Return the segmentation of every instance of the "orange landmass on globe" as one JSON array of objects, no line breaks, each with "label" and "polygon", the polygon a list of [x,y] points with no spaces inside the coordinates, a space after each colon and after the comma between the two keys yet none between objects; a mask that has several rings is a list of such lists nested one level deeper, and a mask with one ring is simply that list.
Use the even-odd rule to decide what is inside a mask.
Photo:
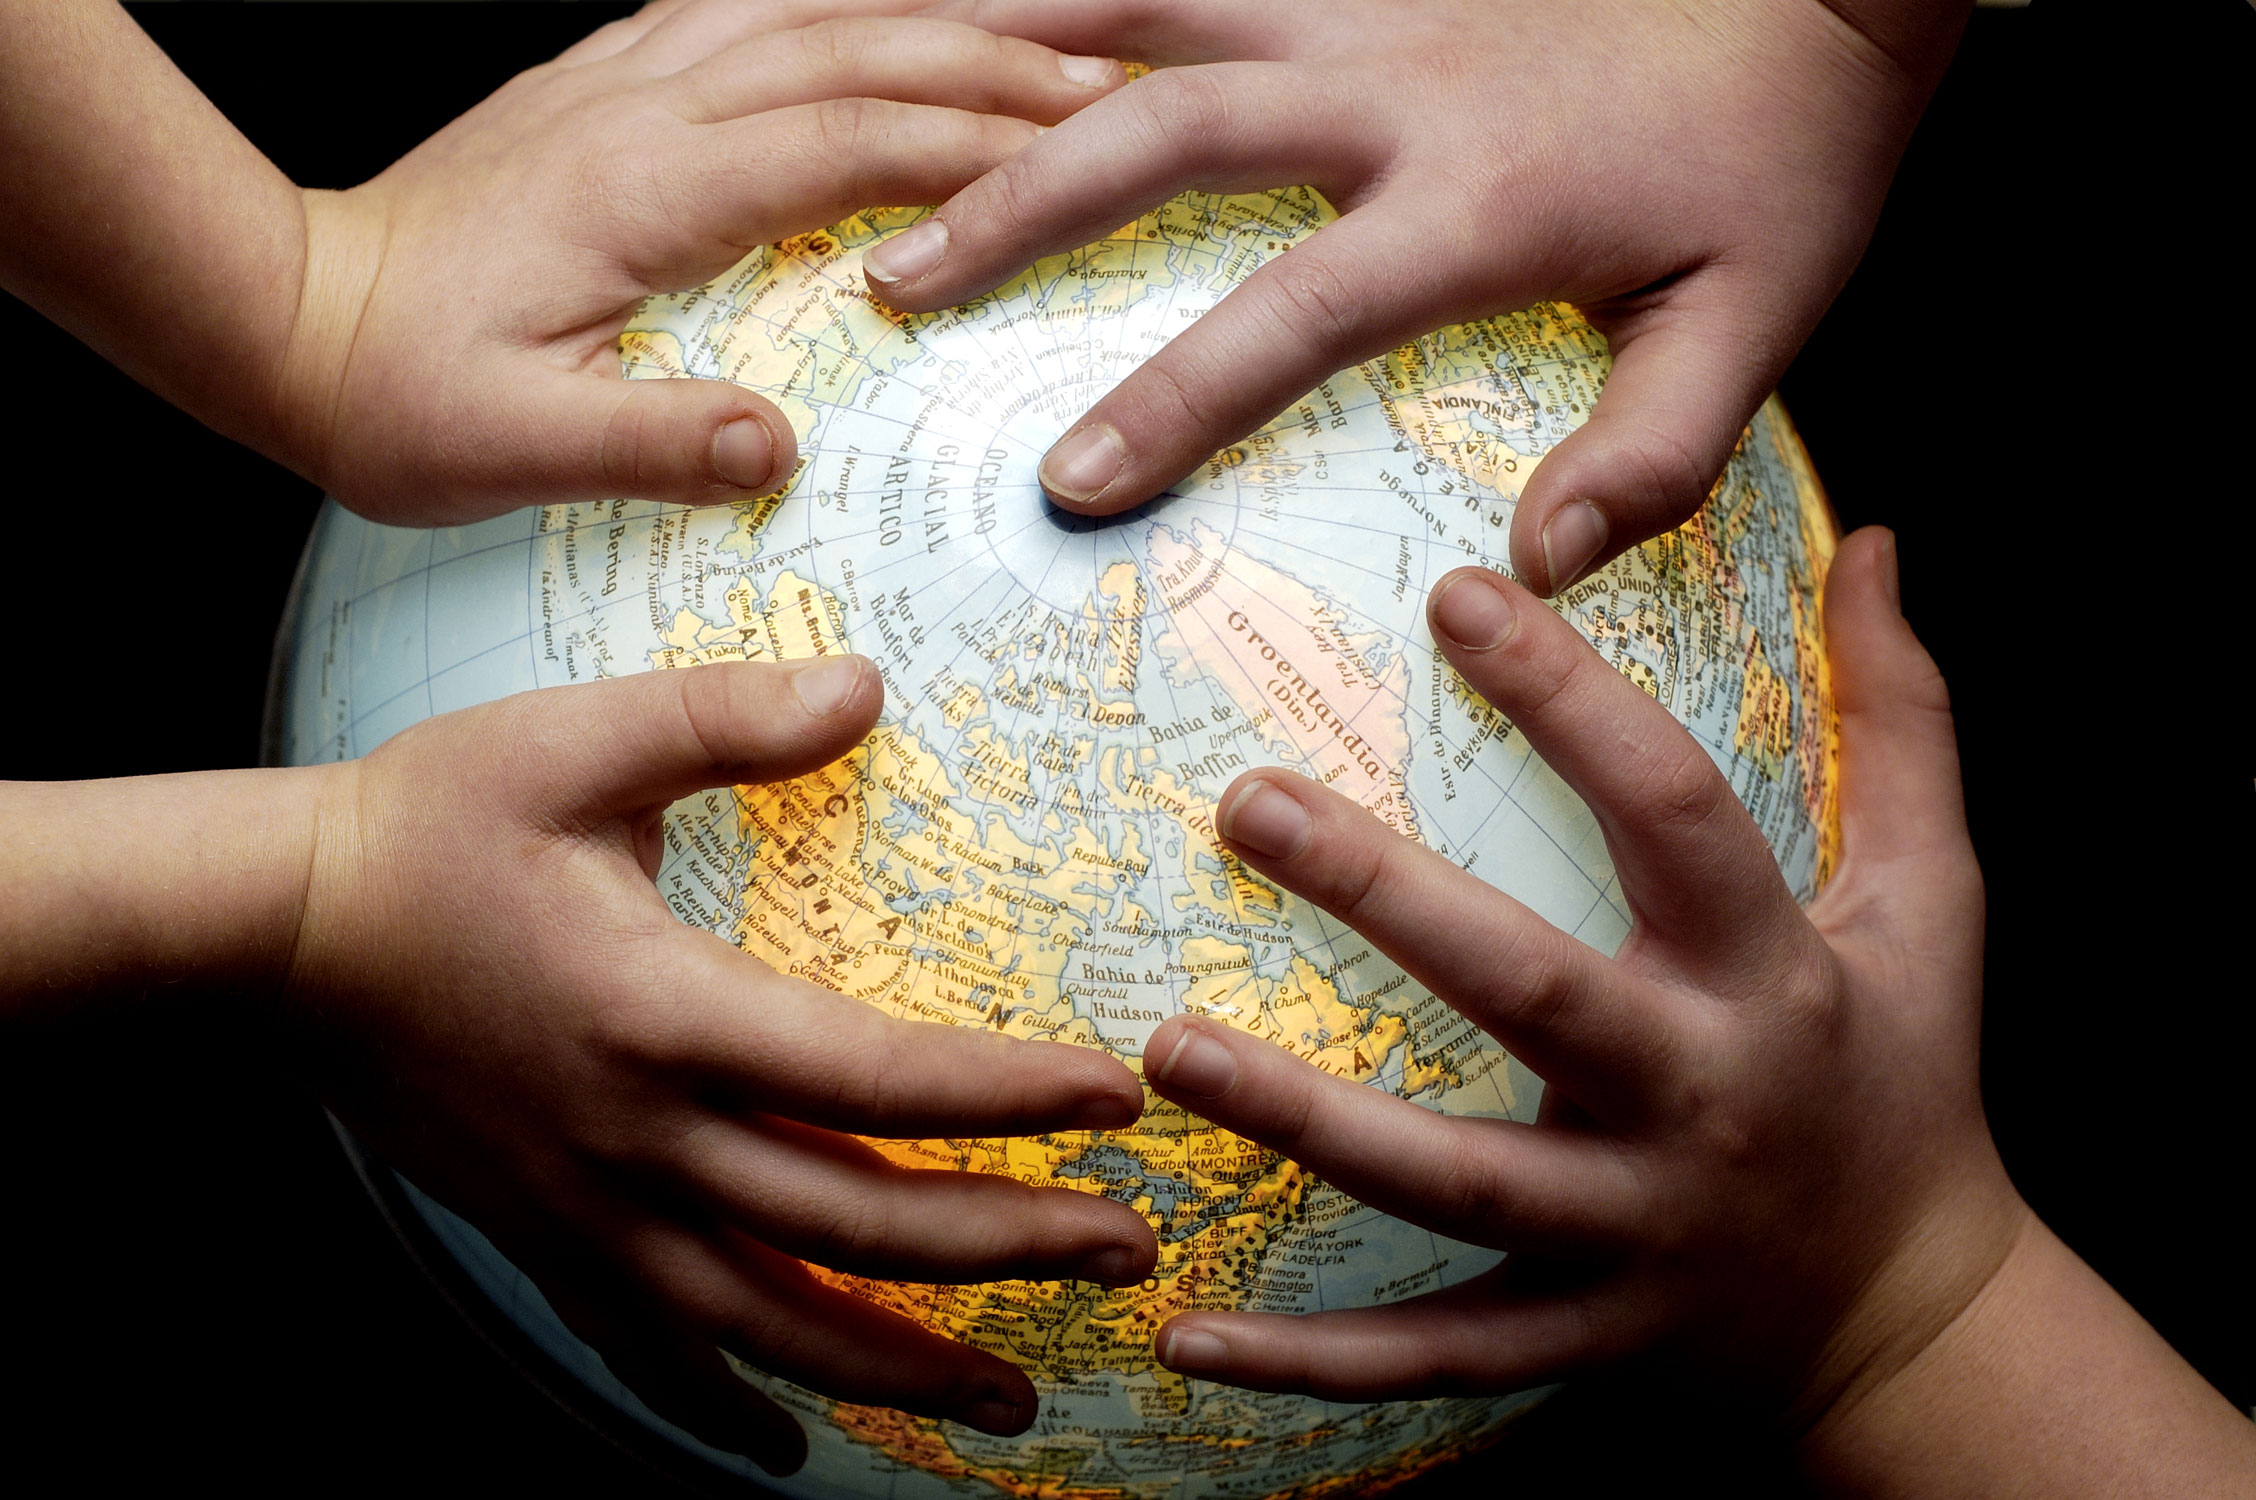
[{"label": "orange landmass on globe", "polygon": [[1419,830],[1403,783],[1410,752],[1406,702],[1409,671],[1400,653],[1384,656],[1384,666],[1371,665],[1376,638],[1349,633],[1346,615],[1297,578],[1236,551],[1201,522],[1194,522],[1188,536],[1155,524],[1148,547],[1169,623],[1160,643],[1186,676],[1203,676],[1231,692],[1265,747],[1297,763],[1296,768],[1368,808],[1397,830],[1415,838]]}]

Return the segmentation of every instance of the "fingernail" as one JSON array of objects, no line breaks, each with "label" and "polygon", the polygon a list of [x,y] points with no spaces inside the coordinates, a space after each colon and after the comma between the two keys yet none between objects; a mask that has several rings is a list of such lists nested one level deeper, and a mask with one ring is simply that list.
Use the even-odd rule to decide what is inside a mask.
[{"label": "fingernail", "polygon": [[1895,611],[1901,616],[1902,606],[1900,583],[1900,569],[1896,536],[1891,531],[1883,540],[1881,550],[1880,580],[1884,593]]},{"label": "fingernail", "polygon": [[1455,644],[1470,651],[1490,651],[1503,643],[1512,633],[1517,619],[1509,599],[1487,575],[1470,571],[1451,578],[1433,600],[1431,612],[1435,628]]},{"label": "fingernail", "polygon": [[1100,87],[1111,78],[1115,64],[1110,58],[1067,55],[1061,55],[1059,65],[1064,76],[1074,83],[1086,87]]},{"label": "fingernail", "polygon": [[1588,501],[1578,501],[1564,507],[1554,515],[1544,529],[1543,540],[1547,573],[1554,594],[1577,580],[1605,543],[1610,529],[1607,518]]},{"label": "fingernail", "polygon": [[713,441],[712,458],[714,469],[724,482],[743,489],[758,490],[769,487],[774,476],[775,443],[773,435],[759,419],[747,416],[731,420],[719,428]]},{"label": "fingernail", "polygon": [[1143,1267],[1143,1255],[1127,1247],[1116,1246],[1096,1253],[1083,1262],[1079,1279],[1086,1280],[1109,1286],[1124,1285],[1140,1277]]},{"label": "fingernail", "polygon": [[914,279],[927,273],[937,265],[945,253],[949,237],[946,223],[935,218],[923,221],[873,248],[864,255],[863,268],[870,279],[887,284]]},{"label": "fingernail", "polygon": [[961,1420],[978,1430],[1000,1436],[1016,1435],[1031,1425],[1033,1414],[1013,1400],[992,1399],[975,1404],[963,1413]]},{"label": "fingernail", "polygon": [[1305,846],[1312,828],[1310,816],[1298,800],[1264,780],[1256,780],[1224,809],[1220,832],[1230,843],[1243,845],[1257,853],[1278,859],[1291,858]]},{"label": "fingernail", "polygon": [[1120,1129],[1135,1122],[1141,1115],[1142,1100],[1140,1092],[1133,1098],[1117,1095],[1107,1095],[1084,1103],[1071,1119],[1066,1128],[1096,1130]]},{"label": "fingernail", "polygon": [[824,717],[840,709],[854,693],[859,683],[862,669],[860,659],[852,657],[829,658],[799,670],[792,679],[793,689],[807,712],[816,717]]},{"label": "fingernail", "polygon": [[1127,456],[1124,443],[1117,431],[1102,423],[1085,426],[1067,435],[1048,452],[1040,467],[1039,478],[1043,488],[1053,496],[1081,501],[1093,498],[1115,480]]},{"label": "fingernail", "polygon": [[1183,1036],[1159,1070],[1159,1080],[1202,1098],[1214,1099],[1226,1094],[1237,1078],[1237,1065],[1229,1049],[1213,1037],[1206,1035],[1195,1025],[1186,1025]]},{"label": "fingernail", "polygon": [[1186,1372],[1227,1368],[1228,1350],[1226,1343],[1216,1335],[1197,1329],[1169,1330],[1165,1349],[1159,1353],[1160,1362],[1172,1370]]}]

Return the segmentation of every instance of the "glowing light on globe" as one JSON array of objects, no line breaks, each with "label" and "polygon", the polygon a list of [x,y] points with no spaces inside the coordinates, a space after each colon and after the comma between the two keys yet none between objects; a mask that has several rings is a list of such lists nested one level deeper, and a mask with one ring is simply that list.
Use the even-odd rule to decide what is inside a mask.
[{"label": "glowing light on globe", "polygon": [[[1249,274],[1330,218],[1312,192],[1179,199],[1088,250],[1042,262],[984,299],[934,316],[893,315],[864,291],[860,253],[917,214],[882,210],[757,253],[708,288],[650,302],[621,343],[630,377],[727,377],[773,399],[796,424],[804,462],[784,492],[754,505],[700,512],[625,501],[544,508],[445,532],[391,530],[327,509],[307,554],[281,708],[286,759],[353,757],[422,717],[534,687],[698,663],[861,651],[881,666],[888,704],[877,732],[842,763],[797,782],[692,797],[670,813],[657,887],[676,912],[762,959],[906,1017],[1106,1049],[1131,1061],[1163,1018],[1193,1010],[1286,1046],[1330,1071],[1450,1112],[1532,1120],[1541,1084],[1350,930],[1219,851],[1211,819],[1220,791],[1245,768],[1277,763],[1319,778],[1606,952],[1629,924],[1604,844],[1587,810],[1437,656],[1422,617],[1430,585],[1463,562],[1503,566],[1515,497],[1546,451],[1584,420],[1608,369],[1603,340],[1562,306],[1444,331],[1339,375],[1151,505],[1102,522],[1062,514],[1041,497],[1035,466],[1070,421]],[[747,1371],[809,1430],[809,1464],[773,1489],[815,1497],[1265,1497],[1384,1486],[1482,1444],[1528,1402],[1524,1394],[1350,1406],[1184,1381],[1152,1360],[1152,1333],[1187,1308],[1300,1311],[1387,1303],[1463,1282],[1500,1258],[1374,1213],[1275,1155],[1158,1100],[1131,1130],[1015,1139],[884,1143],[895,1159],[1074,1185],[1135,1205],[1158,1231],[1159,1267],[1144,1284],[856,1285],[865,1296],[1025,1367],[1045,1398],[1036,1427],[1016,1439],[834,1401]],[[1805,899],[1823,879],[1832,843],[1832,738],[1815,600],[1835,531],[1800,445],[1775,401],[1760,412],[1704,513],[1568,592],[1558,606],[1615,665],[1671,709],[1721,764]],[[417,1196],[431,1231],[500,1311],[599,1402],[734,1473],[757,1474],[649,1414],[470,1225]]]}]

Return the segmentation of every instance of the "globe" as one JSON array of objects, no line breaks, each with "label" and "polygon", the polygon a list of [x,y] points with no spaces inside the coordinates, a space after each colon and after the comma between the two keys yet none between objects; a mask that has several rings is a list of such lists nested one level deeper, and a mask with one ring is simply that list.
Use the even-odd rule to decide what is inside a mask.
[{"label": "globe", "polygon": [[[755,503],[700,511],[620,500],[539,508],[448,531],[391,530],[327,506],[303,562],[275,703],[280,757],[295,764],[358,755],[419,718],[533,687],[702,663],[860,651],[879,663],[888,701],[878,730],[844,761],[795,783],[707,792],[671,809],[657,885],[676,913],[771,963],[906,1017],[1108,1050],[1131,1062],[1165,1017],[1196,1011],[1287,1047],[1328,1071],[1451,1113],[1533,1119],[1540,1081],[1346,926],[1251,872],[1216,843],[1216,798],[1243,769],[1277,763],[1314,776],[1609,953],[1630,923],[1598,826],[1506,718],[1475,697],[1436,654],[1421,608],[1439,575],[1468,561],[1502,567],[1519,486],[1588,413],[1609,368],[1604,340],[1564,305],[1445,330],[1336,376],[1148,506],[1101,521],[1055,510],[1037,487],[1037,460],[1080,412],[1258,267],[1321,228],[1331,210],[1310,190],[1239,196],[1184,196],[1085,250],[1044,260],[985,298],[936,315],[896,315],[864,290],[860,254],[918,214],[884,209],[756,252],[711,285],[647,303],[620,342],[627,376],[730,378],[777,402],[795,424],[804,458],[787,486]],[[1044,1397],[1034,1429],[1016,1439],[830,1399],[740,1367],[808,1429],[809,1462],[774,1488],[795,1497],[1265,1497],[1383,1489],[1482,1445],[1534,1399],[1530,1393],[1349,1405],[1187,1381],[1155,1364],[1153,1332],[1189,1307],[1293,1312],[1388,1303],[1461,1283],[1501,1257],[1375,1213],[1276,1155],[1156,1099],[1129,1130],[1020,1139],[878,1143],[903,1163],[1005,1173],[1107,1194],[1148,1214],[1162,1249],[1151,1279],[1116,1291],[1081,1283],[929,1287],[830,1280],[1021,1365]],[[1834,844],[1832,722],[1815,600],[1836,531],[1800,443],[1775,400],[1756,416],[1702,514],[1564,593],[1556,608],[1711,751],[1805,900],[1824,880]],[[662,1422],[622,1386],[471,1224],[372,1166],[400,1217],[553,1386],[667,1450],[752,1479],[755,1470]]]}]

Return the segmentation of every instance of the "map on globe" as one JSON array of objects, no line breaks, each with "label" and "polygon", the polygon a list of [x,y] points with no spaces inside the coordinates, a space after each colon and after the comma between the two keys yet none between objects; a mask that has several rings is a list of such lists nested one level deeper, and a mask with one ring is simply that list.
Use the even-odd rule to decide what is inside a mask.
[{"label": "map on globe", "polygon": [[[1440,575],[1466,562],[1503,568],[1515,497],[1543,454],[1586,418],[1609,365],[1603,339],[1562,305],[1442,331],[1338,375],[1150,505],[1099,521],[1053,509],[1038,490],[1036,464],[1075,417],[1257,268],[1321,229],[1332,212],[1311,190],[1182,198],[959,309],[904,317],[870,298],[859,257],[923,212],[879,210],[757,252],[711,286],[649,302],[620,342],[629,377],[724,377],[773,399],[794,422],[804,458],[785,489],[754,504],[701,511],[626,501],[558,506],[440,532],[388,529],[327,508],[304,566],[283,710],[286,759],[353,757],[419,718],[537,686],[699,663],[864,652],[883,672],[887,704],[877,732],[841,763],[793,783],[705,793],[672,809],[658,888],[677,913],[766,961],[906,1017],[1108,1050],[1130,1061],[1165,1017],[1195,1011],[1285,1046],[1324,1069],[1451,1113],[1532,1120],[1541,1085],[1493,1042],[1342,924],[1256,875],[1217,846],[1216,798],[1246,768],[1281,764],[1323,781],[1605,952],[1630,923],[1597,824],[1508,721],[1469,692],[1433,648],[1422,606]],[[1383,1488],[1482,1444],[1532,1398],[1524,1394],[1348,1405],[1183,1380],[1153,1360],[1153,1332],[1190,1307],[1292,1312],[1382,1304],[1460,1283],[1501,1258],[1372,1212],[1291,1163],[1156,1098],[1131,1129],[1018,1139],[881,1142],[895,1160],[1078,1185],[1146,1212],[1162,1246],[1154,1275],[1123,1290],[1072,1282],[909,1287],[821,1274],[1025,1368],[1045,1398],[1035,1428],[1018,1438],[831,1400],[746,1370],[809,1430],[807,1467],[772,1486],[801,1497],[1266,1497]],[[1758,414],[1703,514],[1566,592],[1556,607],[1712,752],[1805,900],[1825,878],[1833,847],[1833,728],[1815,605],[1835,530],[1800,444],[1774,400]],[[751,1474],[645,1411],[473,1228],[424,1198],[422,1212],[495,1303],[595,1392],[716,1463]]]}]

